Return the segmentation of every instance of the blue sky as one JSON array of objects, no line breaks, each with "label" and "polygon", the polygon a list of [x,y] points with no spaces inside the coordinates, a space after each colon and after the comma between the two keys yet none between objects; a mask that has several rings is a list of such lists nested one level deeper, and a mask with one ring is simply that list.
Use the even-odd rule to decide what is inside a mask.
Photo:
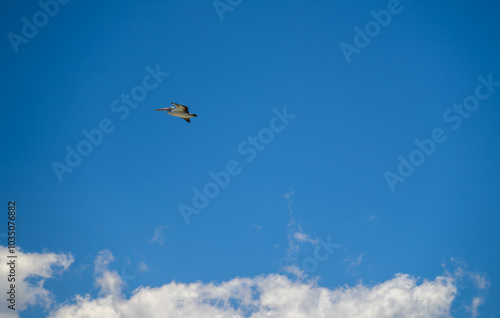
[{"label": "blue sky", "polygon": [[[265,1],[157,1],[146,4],[127,1],[115,4],[92,1],[1,3],[2,92],[0,194],[5,210],[9,199],[18,202],[17,237],[21,279],[16,313],[23,317],[81,317],[99,310],[113,310],[127,317],[126,307],[144,315],[151,308],[175,315],[177,311],[133,302],[138,295],[150,300],[180,297],[194,318],[211,311],[248,317],[266,313],[275,317],[329,315],[356,317],[391,317],[389,307],[383,307],[392,288],[428,297],[436,305],[424,308],[402,296],[394,300],[396,313],[408,317],[420,311],[422,316],[499,317],[499,225],[500,87],[499,5],[488,1],[465,3],[400,0],[365,2],[343,1],[293,1],[287,4]],[[209,172],[227,171],[228,162],[237,171],[209,202],[186,222],[178,206],[192,207],[196,189],[202,191],[213,181]],[[198,116],[189,123],[153,109],[168,107],[171,101],[186,105]],[[234,300],[240,296],[228,286],[257,286],[261,297],[248,308]],[[317,304],[316,291],[344,295],[330,298],[332,308]],[[199,288],[199,295],[188,301],[183,298],[182,287]],[[67,163],[68,151],[79,151],[81,159]],[[6,237],[1,235],[2,264],[6,258]],[[2,301],[0,315],[13,314]],[[295,309],[293,299],[311,300]],[[311,294],[301,294],[300,286],[308,286]],[[97,138],[92,145],[83,130]],[[416,143],[427,144],[427,156]],[[353,309],[340,306],[350,299]],[[289,286],[281,294],[274,286]],[[342,50],[344,46],[355,50],[351,55]],[[216,300],[224,304],[205,308]],[[29,27],[35,17],[36,32]],[[39,283],[39,290],[26,288]],[[347,291],[358,291],[358,299]],[[1,277],[2,293],[7,286]]]}]

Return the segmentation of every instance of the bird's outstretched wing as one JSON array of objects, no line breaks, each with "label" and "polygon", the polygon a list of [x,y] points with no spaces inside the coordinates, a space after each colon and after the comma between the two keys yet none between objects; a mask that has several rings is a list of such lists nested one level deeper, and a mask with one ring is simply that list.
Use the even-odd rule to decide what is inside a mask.
[{"label": "bird's outstretched wing", "polygon": [[182,105],[172,102],[171,104],[175,106],[177,111],[184,112],[188,113],[188,107],[183,105]]}]

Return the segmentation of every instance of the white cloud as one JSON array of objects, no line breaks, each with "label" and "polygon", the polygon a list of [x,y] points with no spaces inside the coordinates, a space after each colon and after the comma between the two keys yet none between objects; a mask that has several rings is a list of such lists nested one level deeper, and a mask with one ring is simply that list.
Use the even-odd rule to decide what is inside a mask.
[{"label": "white cloud", "polygon": [[295,219],[293,209],[293,203],[292,196],[296,193],[292,189],[291,192],[283,195],[283,197],[287,200],[288,204],[289,217],[290,219],[287,225],[288,231],[287,239],[288,237],[288,246],[287,255],[285,261],[288,263],[292,258],[293,260],[298,252],[299,252],[301,244],[310,243],[308,244],[317,245],[318,243],[318,239],[313,239],[306,233],[302,229]]},{"label": "white cloud", "polygon": [[106,250],[101,250],[103,251],[99,251],[95,261],[94,262],[94,270],[96,274],[101,273],[107,270],[109,264],[114,261],[114,257],[111,252],[112,251]]},{"label": "white cloud", "polygon": [[308,277],[304,270],[300,269],[298,266],[294,265],[287,265],[289,266],[285,266],[283,269],[284,272],[290,274],[299,279],[304,279]]},{"label": "white cloud", "polygon": [[392,279],[374,286],[359,285],[349,288],[330,289],[317,286],[314,282],[304,282],[292,281],[288,277],[276,274],[252,278],[236,278],[220,284],[206,283],[196,283],[186,284],[173,282],[157,288],[142,287],[134,291],[130,298],[126,299],[110,295],[94,299],[78,296],[74,304],[65,304],[52,313],[51,317],[56,318],[89,317],[119,317],[123,318],[140,317],[184,317],[188,318],[219,317],[250,317],[254,318],[269,317],[350,317],[354,318],[369,317],[448,317],[451,304],[456,293],[452,278],[438,277],[432,281],[424,281],[419,284],[416,279],[408,275],[398,274]]},{"label": "white cloud", "polygon": [[283,195],[283,196],[286,200],[290,200],[290,202],[294,203],[291,201],[291,197],[295,194],[295,191],[291,188],[290,187],[290,192]]},{"label": "white cloud", "polygon": [[[320,238],[313,238],[308,234],[304,232],[301,226],[296,220],[294,214],[292,196],[296,193],[291,188],[291,192],[284,195],[283,196],[288,202],[289,221],[287,225],[287,235],[288,247],[286,255],[283,259],[281,269],[284,272],[295,276],[296,278],[303,279],[307,277],[318,268],[318,263],[327,260],[333,252],[332,248],[339,248],[341,245],[337,243],[330,242],[330,235],[327,236],[328,243]],[[305,256],[300,263],[298,257],[300,255],[301,247],[307,244],[309,244],[315,247],[313,251],[311,250],[309,255]],[[326,249],[326,257],[320,257],[318,253],[321,249]],[[301,270],[299,263],[303,266]]]},{"label": "white cloud", "polygon": [[258,231],[260,231],[262,228],[262,226],[257,224],[251,224],[252,228],[253,227]]},{"label": "white cloud", "polygon": [[318,239],[313,239],[307,234],[303,232],[301,232],[301,228],[299,227],[300,232],[294,232],[293,234],[294,238],[297,242],[304,243],[309,243],[315,245],[319,244],[318,243]]},{"label": "white cloud", "polygon": [[486,276],[480,273],[476,272],[467,272],[468,275],[473,282],[476,288],[480,290],[486,289],[489,285],[490,283]]},{"label": "white cloud", "polygon": [[467,308],[469,312],[471,312],[473,318],[477,317],[478,315],[478,307],[483,303],[484,299],[485,298],[479,297],[474,297],[472,301],[472,302],[471,306]]},{"label": "white cloud", "polygon": [[150,270],[149,269],[149,268],[145,262],[141,261],[140,261],[137,266],[137,269],[138,273],[142,273]]},{"label": "white cloud", "polygon": [[109,264],[115,260],[113,254],[108,250],[101,250],[98,254],[94,263],[96,279],[94,285],[99,288],[99,295],[104,295],[121,296],[121,291],[124,284],[121,276],[115,271],[109,271],[108,268]]},{"label": "white cloud", "polygon": [[[58,254],[49,252],[41,253],[27,253],[18,248],[16,251],[17,258],[15,258],[15,276],[10,276],[15,278],[15,282],[7,282],[8,275],[10,274],[10,266],[5,265],[12,259],[6,257],[9,250],[6,246],[0,246],[0,265],[1,292],[6,294],[8,286],[10,289],[10,284],[15,284],[16,302],[16,312],[23,310],[29,306],[41,305],[47,309],[54,303],[54,298],[50,291],[44,288],[45,281],[67,270],[74,260],[72,254]],[[1,301],[5,304],[0,307],[0,316],[11,314],[13,311],[7,308],[7,301]]]},{"label": "white cloud", "polygon": [[101,276],[97,277],[94,284],[100,288],[99,295],[109,295],[120,296],[121,294],[122,287],[124,283],[120,275],[115,271],[104,271]]},{"label": "white cloud", "polygon": [[148,240],[148,243],[152,243],[157,242],[160,246],[164,246],[165,236],[164,238],[163,231],[167,228],[163,225],[160,225],[155,229],[154,234],[152,239]]},{"label": "white cloud", "polygon": [[[172,282],[155,288],[141,287],[133,291],[131,296],[126,297],[122,291],[124,285],[122,277],[115,271],[109,271],[109,265],[115,259],[109,250],[99,251],[94,263],[95,271],[95,285],[101,288],[96,298],[86,295],[77,295],[73,300],[56,305],[50,292],[44,288],[44,281],[69,268],[73,261],[71,254],[40,253],[25,253],[19,250],[17,261],[22,271],[16,272],[16,278],[24,282],[17,285],[16,293],[23,296],[18,298],[18,312],[28,306],[43,305],[53,318],[92,317],[118,317],[122,318],[143,317],[202,317],[262,318],[267,317],[352,317],[356,318],[373,317],[449,317],[451,306],[457,294],[457,287],[465,277],[472,278],[472,283],[480,290],[484,289],[489,283],[483,275],[474,274],[460,267],[452,274],[445,270],[445,274],[432,280],[421,280],[406,274],[398,274],[388,281],[369,285],[361,283],[352,287],[327,288],[318,286],[317,281],[303,279],[295,280],[281,274],[272,274],[250,278],[235,278],[219,284],[198,282],[194,283],[186,283]],[[473,298],[466,308],[474,318],[478,315],[478,308],[484,301],[484,297],[478,296]],[[6,262],[7,247],[0,247],[1,262]],[[0,316],[5,317],[10,313],[4,305],[0,310]],[[0,270],[0,275],[7,277],[9,269],[4,265]],[[289,266],[289,271],[295,271],[300,275],[300,268]]]},{"label": "white cloud", "polygon": [[343,260],[344,264],[346,262],[349,262],[347,269],[348,270],[352,269],[360,265],[363,260],[364,253],[359,254],[357,257],[353,255],[348,257]]},{"label": "white cloud", "polygon": [[476,294],[473,298],[470,306],[464,306],[468,312],[470,312],[472,317],[475,318],[478,314],[478,310],[479,306],[483,304],[484,300],[484,291],[490,286],[490,282],[486,274],[481,273],[476,271],[472,271],[468,270],[467,263],[459,258],[451,257],[451,265],[456,266],[452,275],[445,264],[442,264],[446,275],[451,275],[455,277],[456,283],[454,283],[458,286],[462,286],[471,284],[477,289]]}]

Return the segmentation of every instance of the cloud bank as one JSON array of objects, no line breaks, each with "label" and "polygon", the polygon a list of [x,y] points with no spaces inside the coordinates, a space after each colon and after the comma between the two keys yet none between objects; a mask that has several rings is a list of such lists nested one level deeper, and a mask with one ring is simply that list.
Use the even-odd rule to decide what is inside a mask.
[{"label": "cloud bank", "polygon": [[[373,286],[361,285],[331,289],[318,286],[315,282],[294,281],[285,275],[271,274],[252,278],[235,278],[219,284],[198,282],[188,284],[173,282],[156,288],[142,287],[135,290],[130,298],[123,297],[119,290],[112,293],[99,293],[100,297],[93,299],[88,295],[76,297],[73,303],[61,305],[50,314],[51,318],[116,317],[126,318],[139,317],[163,318],[176,317],[196,318],[213,317],[229,318],[244,317],[260,318],[265,317],[348,317],[353,318],[360,317],[449,317],[450,308],[457,291],[453,278],[440,276],[431,281],[425,280],[419,283],[418,279],[406,274],[398,274],[390,280]],[[101,272],[102,277],[108,277],[111,273],[105,270]],[[103,289],[109,291],[109,287],[101,285]]]},{"label": "cloud bank", "polygon": [[[237,277],[221,283],[209,283],[197,282],[193,283],[171,282],[155,288],[144,286],[139,287],[128,296],[123,290],[125,286],[123,279],[117,272],[109,268],[114,259],[110,250],[103,250],[98,253],[94,262],[94,285],[98,290],[94,297],[88,294],[72,297],[61,304],[56,304],[52,295],[44,286],[45,280],[59,275],[73,263],[72,254],[40,253],[32,253],[18,252],[19,265],[23,268],[18,277],[22,283],[17,286],[19,295],[18,312],[30,306],[39,306],[51,318],[115,317],[125,318],[140,317],[163,318],[176,317],[195,318],[212,317],[230,318],[296,317],[347,317],[351,318],[404,317],[414,318],[421,317],[450,317],[450,311],[457,294],[457,288],[465,276],[473,278],[472,282],[481,290],[489,284],[488,279],[480,274],[473,274],[463,268],[452,273],[445,270],[444,274],[431,280],[422,280],[407,274],[397,274],[389,280],[376,284],[359,284],[355,286],[345,286],[337,288],[320,287],[315,280],[297,280],[284,275],[272,274],[246,278]],[[475,297],[466,309],[473,317],[478,316],[478,308],[484,301],[484,297]],[[0,317],[18,317],[3,306],[0,310]],[[7,248],[0,246],[0,255],[7,255]],[[6,267],[0,267],[0,275],[7,276]]]}]

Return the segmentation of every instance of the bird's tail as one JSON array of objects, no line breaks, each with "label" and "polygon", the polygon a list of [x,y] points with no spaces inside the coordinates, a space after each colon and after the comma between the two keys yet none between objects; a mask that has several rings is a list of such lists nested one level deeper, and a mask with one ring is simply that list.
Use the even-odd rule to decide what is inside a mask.
[{"label": "bird's tail", "polygon": [[191,114],[195,117],[197,117],[197,115],[195,114]]}]

